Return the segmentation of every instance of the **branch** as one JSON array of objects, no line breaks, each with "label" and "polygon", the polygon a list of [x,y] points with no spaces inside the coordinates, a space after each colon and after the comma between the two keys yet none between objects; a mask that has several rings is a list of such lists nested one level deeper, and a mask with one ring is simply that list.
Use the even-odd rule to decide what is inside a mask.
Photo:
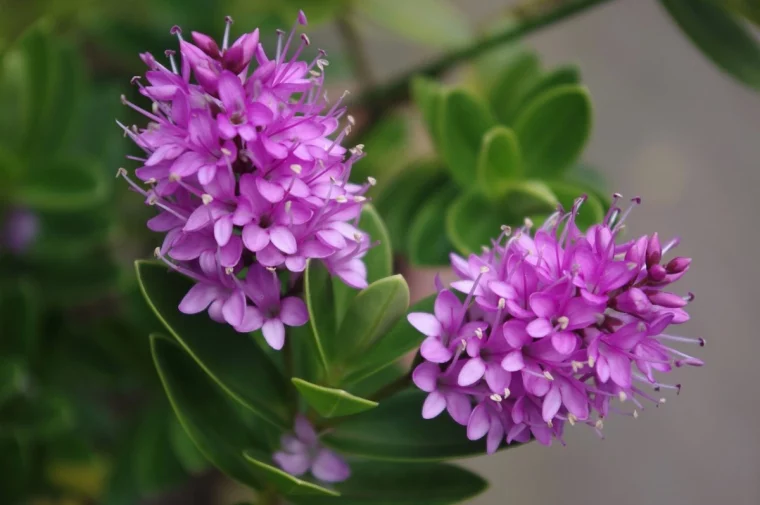
[{"label": "branch", "polygon": [[612,0],[566,0],[551,10],[540,9],[537,14],[529,15],[524,13],[524,7],[515,10],[514,14],[520,20],[517,24],[497,33],[485,36],[475,41],[471,45],[449,52],[419,68],[412,69],[386,85],[379,86],[364,93],[358,98],[358,102],[367,108],[372,122],[390,108],[409,99],[410,95],[410,83],[415,76],[437,77],[458,64],[472,59],[504,44],[515,40],[579,13],[594,6],[609,2]]}]

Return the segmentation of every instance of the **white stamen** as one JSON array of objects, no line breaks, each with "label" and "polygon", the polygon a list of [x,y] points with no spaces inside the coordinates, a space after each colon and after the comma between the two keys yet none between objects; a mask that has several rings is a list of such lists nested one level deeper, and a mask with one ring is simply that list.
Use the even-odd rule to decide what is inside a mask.
[{"label": "white stamen", "polygon": [[571,426],[574,426],[576,424],[577,418],[574,414],[570,413],[568,415],[568,422],[569,422]]},{"label": "white stamen", "polygon": [[377,184],[377,180],[373,177],[368,177],[368,179],[367,180],[370,186],[374,186]]},{"label": "white stamen", "polygon": [[339,195],[334,199],[339,203],[345,203],[348,201],[345,195]]},{"label": "white stamen", "polygon": [[201,197],[201,199],[204,205],[208,205],[213,202],[214,198],[209,194],[203,194]]},{"label": "white stamen", "polygon": [[293,164],[289,166],[291,167],[290,168],[294,173],[299,174],[302,172],[302,166],[299,164]]},{"label": "white stamen", "polygon": [[155,257],[159,257],[161,256],[161,252],[160,247],[156,247],[154,250],[154,255]]},{"label": "white stamen", "polygon": [[490,399],[495,402],[501,402],[503,399],[499,394],[495,393],[489,396]]},{"label": "white stamen", "polygon": [[547,422],[547,426],[550,428],[553,428],[553,423],[551,420]]},{"label": "white stamen", "polygon": [[489,267],[484,265],[485,266],[480,267],[480,273],[483,274],[487,273],[491,270],[490,269]]},{"label": "white stamen", "polygon": [[636,419],[639,417],[638,410],[634,410],[633,412],[633,416],[635,420]]},{"label": "white stamen", "polygon": [[590,368],[593,368],[595,364],[595,359],[592,355],[590,358],[589,356],[588,364]]},{"label": "white stamen", "polygon": [[659,401],[660,404],[665,404],[667,401],[667,399],[665,398],[660,398]]},{"label": "white stamen", "polygon": [[624,391],[620,391],[618,395],[619,399],[621,402],[625,402],[626,401],[628,397],[626,393]]},{"label": "white stamen", "polygon": [[560,316],[557,320],[558,325],[561,330],[565,330],[568,326],[569,325],[569,321],[568,317],[564,316]]},{"label": "white stamen", "polygon": [[169,181],[172,182],[178,182],[181,180],[181,176],[177,174],[173,173],[169,175]]},{"label": "white stamen", "polygon": [[483,332],[481,328],[476,328],[475,330],[475,334],[478,339],[482,339],[484,335],[483,336]]},{"label": "white stamen", "polygon": [[545,378],[551,381],[555,380],[554,379],[553,375],[547,370],[548,371],[544,371],[543,374]]},{"label": "white stamen", "polygon": [[526,217],[524,220],[524,223],[525,227],[529,229],[533,227],[534,223],[533,222],[530,218]]},{"label": "white stamen", "polygon": [[498,309],[500,310],[504,309],[506,304],[506,300],[504,298],[500,298],[498,302]]},{"label": "white stamen", "polygon": [[366,201],[366,197],[359,195],[355,196],[354,197],[354,201],[358,203],[362,203],[362,202]]},{"label": "white stamen", "polygon": [[269,266],[271,267],[266,267],[267,270],[274,273],[275,271],[276,273],[276,267],[273,267]]},{"label": "white stamen", "polygon": [[604,420],[600,419],[596,421],[595,426],[598,430],[602,430],[604,425],[603,421]]},{"label": "white stamen", "polygon": [[505,235],[508,236],[511,234],[512,230],[510,226],[506,225],[502,225],[501,227],[502,233],[503,231]]},{"label": "white stamen", "polygon": [[225,269],[225,273],[228,275],[232,275],[234,272],[234,267],[226,267]]},{"label": "white stamen", "polygon": [[223,148],[222,147],[221,152],[224,156],[231,156],[232,152],[228,149],[227,148]]},{"label": "white stamen", "polygon": [[508,398],[511,394],[511,392],[509,388],[505,388],[504,390],[503,397],[504,399]]},{"label": "white stamen", "polygon": [[125,177],[127,174],[127,172],[125,168],[121,167],[117,169],[116,178],[120,177]]}]

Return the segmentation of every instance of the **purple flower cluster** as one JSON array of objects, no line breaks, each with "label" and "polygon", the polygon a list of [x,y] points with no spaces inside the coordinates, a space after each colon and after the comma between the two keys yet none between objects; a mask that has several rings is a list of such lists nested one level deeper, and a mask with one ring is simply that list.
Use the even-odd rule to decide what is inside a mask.
[{"label": "purple flower cluster", "polygon": [[309,421],[303,415],[298,415],[295,420],[294,433],[281,436],[281,449],[273,454],[273,460],[284,471],[295,476],[300,476],[310,471],[314,477],[325,482],[340,482],[349,478],[351,472],[349,467],[343,458],[334,452],[323,447],[319,442],[317,433]]},{"label": "purple flower cluster", "polygon": [[275,57],[270,60],[259,41],[259,30],[245,34],[229,45],[230,21],[228,17],[221,49],[211,37],[193,31],[191,43],[184,39],[178,26],[171,30],[179,38],[181,61],[178,66],[173,51],[167,51],[170,69],[147,53],[140,55],[149,68],[145,86],[137,76],[133,81],[153,104],[148,112],[122,98],[123,102],[149,119],[146,128],[119,126],[146,153],[141,157],[130,157],[142,164],[134,173],[146,186],[131,181],[123,168],[118,173],[160,213],[148,222],[149,229],[166,234],[161,247],[156,250],[157,257],[197,282],[178,307],[186,314],[207,310],[212,319],[230,324],[240,333],[261,329],[269,345],[278,350],[284,345],[285,327],[304,325],[309,318],[302,299],[282,296],[278,273],[290,272],[291,285],[310,259],[321,260],[332,273],[354,288],[366,288],[366,269],[362,259],[371,244],[368,236],[355,227],[372,178],[363,185],[348,183],[352,164],[363,156],[362,146],[348,150],[340,145],[350,129],[353,119],[340,131],[339,121],[346,111],[339,100],[329,107],[324,89],[323,71],[328,63],[322,50],[311,63],[297,60],[310,41],[303,33],[293,55],[287,58],[298,26],[307,24],[302,12],[289,36],[280,31]]},{"label": "purple flower cluster", "polygon": [[[695,343],[704,346],[704,340],[669,334],[668,327],[688,321],[689,315],[683,308],[694,296],[681,296],[668,291],[669,285],[685,275],[691,260],[680,256],[663,263],[663,256],[677,244],[677,239],[661,246],[657,233],[620,243],[615,242],[631,209],[640,201],[636,198],[624,213],[618,206],[618,194],[604,221],[581,233],[574,221],[585,198],[578,199],[570,212],[557,211],[532,235],[530,221],[512,236],[508,226],[485,252],[465,259],[452,254],[452,267],[460,279],[452,284],[453,290],[468,294],[463,302],[452,291],[440,285],[433,313],[412,313],[407,317],[412,325],[426,336],[419,350],[424,361],[412,372],[416,386],[428,393],[421,414],[430,419],[446,410],[456,422],[467,427],[467,438],[474,440],[487,436],[487,452],[492,453],[504,442],[525,442],[533,438],[548,446],[555,437],[561,441],[565,423],[586,423],[599,432],[610,410],[637,416],[643,399],[659,404],[666,400],[652,397],[644,388],[680,390],[680,385],[660,384],[653,374],[684,365],[702,366],[702,361],[669,346],[673,343]],[[615,399],[632,402],[634,409],[628,411],[610,403]]]}]

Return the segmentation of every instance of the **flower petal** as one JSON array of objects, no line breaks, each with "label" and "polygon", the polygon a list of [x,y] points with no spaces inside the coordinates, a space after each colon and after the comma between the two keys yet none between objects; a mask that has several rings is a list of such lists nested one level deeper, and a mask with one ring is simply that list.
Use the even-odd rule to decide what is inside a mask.
[{"label": "flower petal", "polygon": [[490,427],[490,417],[485,404],[481,403],[473,409],[467,423],[467,436],[469,440],[477,440],[486,435]]},{"label": "flower petal", "polygon": [[293,476],[299,476],[304,474],[309,468],[311,462],[307,453],[288,453],[281,451],[273,453],[272,459],[282,470]]},{"label": "flower petal", "polygon": [[280,318],[282,322],[289,326],[301,326],[307,322],[309,318],[307,307],[302,299],[295,297],[288,297],[281,300]]},{"label": "flower petal", "polygon": [[532,337],[537,338],[542,338],[551,333],[553,329],[551,322],[546,319],[540,318],[532,321],[526,326],[526,330],[528,334]]},{"label": "flower petal", "polygon": [[434,363],[444,363],[450,360],[452,356],[452,352],[442,344],[440,340],[436,337],[428,337],[422,342],[420,349],[421,354],[425,359]]},{"label": "flower petal", "polygon": [[450,328],[454,325],[461,308],[461,303],[457,297],[450,290],[443,290],[438,295],[435,301],[435,306],[434,308],[435,316],[441,323],[444,328]]},{"label": "flower petal", "polygon": [[447,411],[454,420],[456,422],[461,425],[466,426],[472,410],[472,406],[469,397],[464,394],[452,392],[445,393]]},{"label": "flower petal", "polygon": [[446,407],[446,400],[443,394],[438,391],[432,391],[426,398],[423,404],[422,411],[422,417],[425,419],[431,419],[437,417]]},{"label": "flower petal", "polygon": [[433,363],[423,362],[415,368],[412,374],[412,380],[417,387],[422,390],[429,393],[435,391],[438,378],[440,374],[440,370],[439,366]]},{"label": "flower petal", "polygon": [[544,421],[548,422],[552,420],[558,412],[562,404],[562,400],[560,390],[556,383],[551,386],[551,387],[543,399],[542,412],[542,416]]},{"label": "flower petal", "polygon": [[442,329],[439,320],[431,314],[418,312],[408,314],[407,319],[411,325],[423,334],[429,337],[437,337],[441,335]]},{"label": "flower petal", "polygon": [[285,329],[283,323],[278,319],[270,319],[265,321],[262,327],[262,333],[269,346],[276,350],[281,350],[284,344],[285,338]]},{"label": "flower petal", "polygon": [[340,482],[348,479],[351,473],[349,467],[343,458],[332,451],[327,449],[322,449],[318,452],[311,469],[313,475],[318,479],[325,482]]},{"label": "flower petal", "polygon": [[482,378],[486,370],[486,366],[484,362],[480,357],[469,359],[462,368],[458,376],[457,383],[461,386],[470,386]]},{"label": "flower petal", "polygon": [[246,301],[245,294],[239,290],[235,290],[225,302],[222,308],[222,314],[224,317],[225,321],[234,327],[241,325],[245,315]]},{"label": "flower petal", "polygon": [[502,368],[506,371],[511,372],[520,371],[525,367],[525,363],[523,357],[522,351],[518,350],[515,350],[506,355],[503,359],[501,363]]},{"label": "flower petal", "polygon": [[270,229],[270,240],[279,250],[286,254],[294,254],[297,250],[297,243],[294,235],[289,229],[283,226],[275,226]]},{"label": "flower petal", "polygon": [[216,285],[198,283],[192,287],[183,298],[178,307],[181,312],[187,314],[195,314],[206,310],[211,303],[221,295],[221,291]]}]

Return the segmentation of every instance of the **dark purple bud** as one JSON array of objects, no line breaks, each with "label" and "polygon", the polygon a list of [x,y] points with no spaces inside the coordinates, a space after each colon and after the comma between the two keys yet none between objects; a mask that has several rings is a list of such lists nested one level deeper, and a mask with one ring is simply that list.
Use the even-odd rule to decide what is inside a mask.
[{"label": "dark purple bud", "polygon": [[220,50],[218,45],[215,40],[207,35],[197,32],[193,31],[191,35],[194,42],[201,50],[211,58],[218,59],[220,55]]},{"label": "dark purple bud", "polygon": [[691,258],[683,257],[676,257],[669,262],[666,266],[666,271],[671,274],[685,272],[688,268],[691,262]]},{"label": "dark purple bud", "polygon": [[657,282],[661,282],[666,278],[667,274],[666,268],[661,265],[657,264],[652,266],[652,267],[648,269],[649,276],[653,281]]},{"label": "dark purple bud", "polygon": [[660,290],[647,290],[648,299],[654,304],[660,306],[668,308],[679,308],[685,306],[688,302],[682,297],[672,293],[659,291]]},{"label": "dark purple bud", "polygon": [[659,241],[658,234],[655,232],[649,239],[647,247],[646,256],[646,261],[647,267],[651,268],[654,265],[659,264],[662,258],[662,252],[661,245]]},{"label": "dark purple bud", "polygon": [[249,62],[244,59],[244,50],[242,44],[237,46],[233,46],[223,53],[223,67],[235,74],[240,74]]}]

